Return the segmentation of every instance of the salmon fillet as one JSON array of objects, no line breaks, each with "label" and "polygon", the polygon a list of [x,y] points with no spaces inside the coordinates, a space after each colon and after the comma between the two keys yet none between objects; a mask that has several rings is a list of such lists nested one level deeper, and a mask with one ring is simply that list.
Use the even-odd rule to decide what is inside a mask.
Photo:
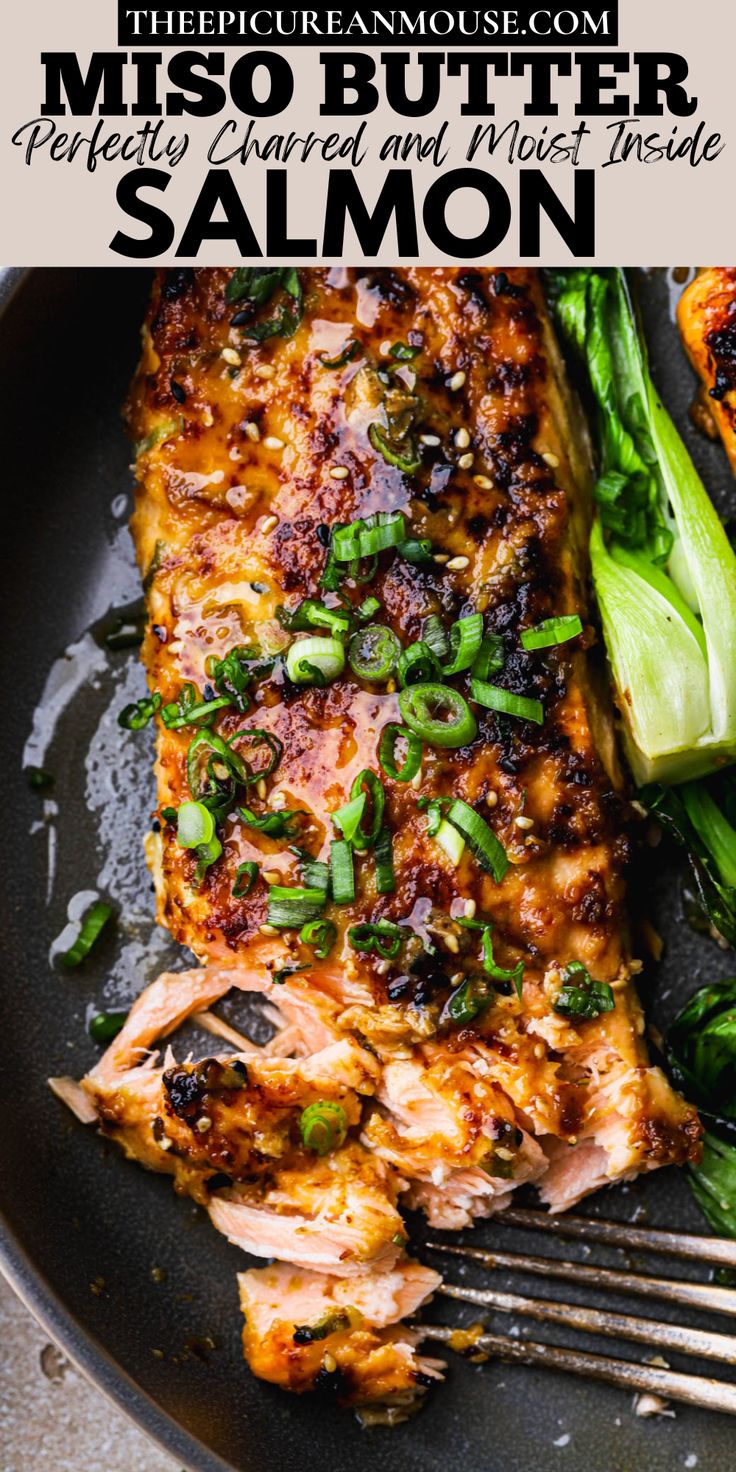
[{"label": "salmon fillet", "polygon": [[[142,653],[157,710],[158,811],[149,847],[160,921],[204,963],[201,970],[163,977],[143,994],[118,1040],[83,1085],[104,1126],[127,1150],[206,1203],[215,1225],[247,1250],[328,1275],[332,1284],[374,1281],[407,1271],[399,1207],[421,1208],[435,1227],[459,1228],[502,1207],[520,1182],[536,1182],[551,1208],[559,1211],[602,1183],[699,1155],[698,1117],[647,1058],[626,922],[627,810],[609,717],[589,651],[595,637],[588,615],[589,476],[587,443],[566,388],[538,277],[532,271],[410,267],[399,270],[301,269],[298,281],[264,283],[259,300],[233,301],[233,272],[212,269],[158,274],[128,412],[137,447],[137,500],[132,525],[151,617]],[[476,705],[464,746],[425,742],[413,781],[387,776],[377,755],[387,725],[402,720],[395,677],[380,686],[345,669],[322,686],[292,683],[285,668],[295,612],[305,598],[347,610],[356,629],[367,596],[372,618],[407,648],[429,628],[479,614],[503,665],[490,676],[512,713]],[[402,1395],[416,1380],[415,1346],[363,1299],[364,1324],[345,1326],[327,1352],[316,1340],[295,1356],[288,1266],[241,1277],[246,1353],[256,1373],[295,1389],[314,1383],[328,1353],[353,1402]],[[302,886],[306,865],[331,861],[335,814],[366,769],[382,782],[395,883],[383,884],[371,852],[354,852],[355,898],[325,905],[335,943],[321,960],[297,928],[269,924],[269,885]],[[209,1011],[230,988],[259,994],[276,1031],[265,1050],[244,1047],[199,1064],[158,1061],[147,1051],[193,1013],[223,1029]],[[323,580],[336,527],[401,511],[409,544],[350,567],[328,592]],[[462,799],[504,859],[494,874],[475,843],[448,852],[429,832],[427,804]],[[200,795],[203,779],[215,795],[230,787],[209,861],[177,841],[176,809]],[[329,1156],[316,1158],[298,1124],[314,1098],[340,1104],[345,1127]],[[186,700],[212,705],[217,739],[247,763],[237,780],[186,716]],[[579,615],[583,630],[568,642],[527,651],[520,632],[561,615]],[[355,927],[381,925],[397,941],[383,953],[360,946]],[[541,720],[518,717],[517,702],[537,701]],[[248,893],[239,881],[243,863],[260,867]],[[583,1012],[563,1006],[565,987],[584,999]],[[449,681],[468,698],[468,676]]]},{"label": "salmon fillet", "polygon": [[736,267],[714,267],[701,271],[682,294],[677,308],[678,321],[687,353],[703,384],[703,403],[721,435],[732,467],[736,473]]}]

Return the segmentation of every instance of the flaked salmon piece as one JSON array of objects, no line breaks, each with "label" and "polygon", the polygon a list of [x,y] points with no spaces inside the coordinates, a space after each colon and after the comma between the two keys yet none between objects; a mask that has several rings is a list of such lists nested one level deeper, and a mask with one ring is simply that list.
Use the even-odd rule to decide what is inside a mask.
[{"label": "flaked salmon piece", "polygon": [[242,1186],[215,1194],[209,1208],[213,1224],[237,1245],[259,1256],[270,1256],[339,1276],[357,1275],[368,1265],[383,1272],[393,1267],[401,1256],[407,1235],[396,1203],[404,1182],[398,1174],[356,1142],[350,1142],[324,1160],[300,1158],[271,1172],[267,1190]]},{"label": "flaked salmon piece", "polygon": [[702,382],[702,394],[695,417],[697,422],[713,423],[723,440],[732,468],[736,474],[736,267],[711,267],[701,271],[682,293],[677,308],[678,321],[687,353]]},{"label": "flaked salmon piece", "polygon": [[245,1319],[243,1339],[246,1358],[254,1373],[286,1389],[299,1392],[319,1387],[332,1389],[341,1403],[355,1405],[378,1403],[407,1408],[435,1380],[442,1379],[442,1367],[438,1361],[424,1359],[415,1353],[422,1331],[389,1329],[424,1303],[441,1281],[437,1273],[405,1259],[387,1272],[347,1278],[296,1271],[285,1262],[239,1274],[240,1300]]}]

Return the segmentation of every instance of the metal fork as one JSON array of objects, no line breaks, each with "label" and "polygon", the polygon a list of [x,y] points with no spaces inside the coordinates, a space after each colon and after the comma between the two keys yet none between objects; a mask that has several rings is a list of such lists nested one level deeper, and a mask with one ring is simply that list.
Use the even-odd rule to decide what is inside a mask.
[{"label": "metal fork", "polygon": [[[641,1393],[736,1415],[736,1384],[664,1368],[656,1363],[643,1363],[486,1332],[473,1332],[470,1342],[464,1332],[438,1325],[421,1325],[425,1338],[468,1352],[486,1354],[502,1360],[560,1370]],[[736,1336],[720,1332],[503,1291],[446,1283],[436,1291],[446,1297],[481,1307],[653,1347],[657,1351],[675,1351],[736,1366]],[[434,1241],[426,1244],[427,1249],[495,1269],[565,1280],[597,1290],[627,1292],[645,1298],[726,1316],[736,1316],[736,1290],[716,1284],[672,1279],[575,1262]],[[736,1269],[736,1240],[673,1233],[574,1216],[556,1217],[540,1211],[508,1208],[497,1219],[507,1225],[553,1233],[560,1236]]]}]

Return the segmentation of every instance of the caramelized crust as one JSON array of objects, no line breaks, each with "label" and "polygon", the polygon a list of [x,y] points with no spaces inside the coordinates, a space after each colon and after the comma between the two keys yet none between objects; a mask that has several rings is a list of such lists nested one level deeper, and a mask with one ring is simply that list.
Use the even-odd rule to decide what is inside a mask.
[{"label": "caramelized crust", "polygon": [[683,293],[678,304],[678,321],[688,355],[703,384],[705,404],[722,437],[732,468],[736,473],[736,267],[714,267],[701,271]]}]

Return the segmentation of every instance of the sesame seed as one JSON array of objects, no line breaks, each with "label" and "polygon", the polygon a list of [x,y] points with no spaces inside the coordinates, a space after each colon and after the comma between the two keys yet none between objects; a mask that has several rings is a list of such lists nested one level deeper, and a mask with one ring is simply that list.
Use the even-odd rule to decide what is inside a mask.
[{"label": "sesame seed", "polygon": [[266,783],[264,778],[260,778],[256,785],[256,791],[258,796],[261,800],[265,800],[267,793]]},{"label": "sesame seed", "polygon": [[391,348],[391,344],[389,340],[384,340],[380,345],[379,349],[381,356],[388,356]]},{"label": "sesame seed", "polygon": [[377,963],[374,969],[379,976],[383,976],[387,975],[390,969],[390,961],[386,960],[382,960]]},{"label": "sesame seed", "polygon": [[207,408],[203,411],[202,420],[205,427],[212,427],[214,424],[214,417],[210,408]]},{"label": "sesame seed", "polygon": [[441,440],[439,436],[432,434],[424,434],[420,436],[420,443],[427,447],[439,447],[441,443]]},{"label": "sesame seed", "polygon": [[540,1042],[535,1044],[533,1051],[535,1057],[539,1060],[545,1057],[546,1050],[544,1044]]},{"label": "sesame seed", "polygon": [[158,1142],[159,1148],[166,1151],[172,1148],[172,1140],[168,1136],[164,1135]]},{"label": "sesame seed", "polygon": [[202,1134],[207,1133],[212,1126],[212,1119],[206,1115],[202,1115],[198,1120],[196,1124],[197,1131]]},{"label": "sesame seed", "polygon": [[275,376],[275,369],[269,365],[262,365],[255,368],[255,376],[263,380],[269,380]]},{"label": "sesame seed", "polygon": [[286,797],[284,793],[279,791],[272,794],[271,801],[271,807],[275,809],[283,809],[286,804]]},{"label": "sesame seed", "polygon": [[454,440],[455,446],[459,449],[465,449],[471,444],[470,435],[467,429],[463,427],[456,432]]},{"label": "sesame seed", "polygon": [[472,918],[475,916],[477,907],[475,900],[471,898],[465,901],[465,918]]},{"label": "sesame seed", "polygon": [[262,935],[272,937],[270,936],[275,936],[279,933],[277,928],[267,923],[259,925],[259,931]]},{"label": "sesame seed", "polygon": [[420,768],[411,780],[411,786],[416,791],[421,787],[423,776],[422,772]]},{"label": "sesame seed", "polygon": [[465,555],[459,555],[450,559],[447,563],[448,570],[464,570],[469,564],[469,557]]},{"label": "sesame seed", "polygon": [[555,469],[559,467],[560,463],[558,456],[551,452],[544,452],[542,458],[549,467]]},{"label": "sesame seed", "polygon": [[451,934],[445,934],[443,937],[444,943],[447,949],[453,954],[459,954],[459,943],[456,937]]},{"label": "sesame seed", "polygon": [[275,528],[279,522],[278,516],[272,514],[265,518],[261,526],[261,531],[263,535],[269,535]]},{"label": "sesame seed", "polygon": [[266,883],[270,885],[279,883],[281,878],[280,872],[275,870],[269,870],[263,872],[263,877]]},{"label": "sesame seed", "polygon": [[536,845],[538,841],[534,835],[529,835],[525,838],[524,843],[526,847],[531,847]]},{"label": "sesame seed", "polygon": [[504,1160],[508,1161],[514,1158],[513,1152],[506,1147],[502,1146],[497,1146],[495,1152],[498,1157]]},{"label": "sesame seed", "polygon": [[344,466],[337,466],[330,469],[330,476],[335,480],[341,481],[346,479],[349,474],[348,468]]},{"label": "sesame seed", "polygon": [[457,391],[463,387],[466,381],[466,372],[459,370],[453,374],[448,383],[448,388],[453,392]]},{"label": "sesame seed", "polygon": [[483,490],[490,490],[493,486],[492,480],[488,477],[482,474],[478,474],[473,477],[474,483],[476,485]]},{"label": "sesame seed", "polygon": [[234,348],[226,347],[221,351],[221,356],[225,362],[232,366],[241,366],[242,362],[241,355]]},{"label": "sesame seed", "polygon": [[327,1373],[334,1373],[337,1369],[337,1362],[334,1356],[330,1352],[326,1352],[323,1357],[322,1366]]},{"label": "sesame seed", "polygon": [[436,564],[443,565],[449,563],[449,554],[442,553],[438,553],[433,555],[433,560]]},{"label": "sesame seed", "polygon": [[534,825],[534,819],[523,815],[519,815],[514,819],[514,823],[517,828],[524,831],[530,830]]},{"label": "sesame seed", "polygon": [[458,460],[458,467],[464,470],[467,470],[471,469],[474,462],[474,456],[472,452],[467,452],[460,456]]},{"label": "sesame seed", "polygon": [[245,433],[250,440],[255,443],[260,440],[260,432],[257,425],[252,422],[248,422],[245,426]]},{"label": "sesame seed", "polygon": [[456,972],[450,978],[450,984],[455,987],[461,984],[465,978],[463,971]]},{"label": "sesame seed", "polygon": [[498,801],[498,793],[492,789],[486,794],[486,803],[488,807],[495,808]]},{"label": "sesame seed", "polygon": [[265,449],[276,451],[282,449],[284,446],[284,442],[276,436],[267,436],[263,441]]}]

